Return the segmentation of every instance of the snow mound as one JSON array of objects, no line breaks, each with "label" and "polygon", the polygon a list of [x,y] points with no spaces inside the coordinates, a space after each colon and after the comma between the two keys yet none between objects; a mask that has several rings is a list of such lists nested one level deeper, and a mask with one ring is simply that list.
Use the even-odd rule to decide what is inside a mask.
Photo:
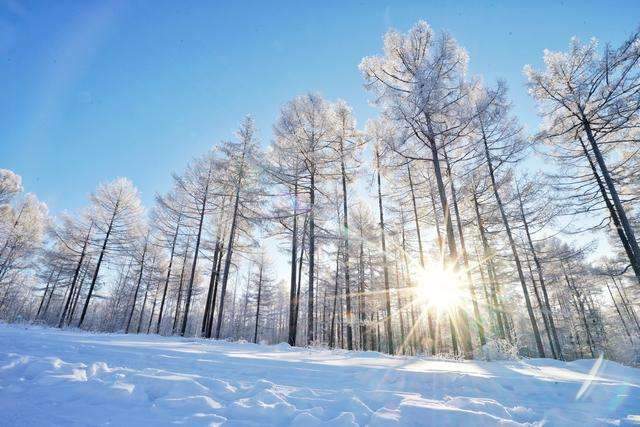
[{"label": "snow mound", "polygon": [[547,359],[490,362],[462,361],[386,356],[371,352],[351,352],[296,348],[285,345],[269,346],[198,339],[184,339],[142,335],[95,334],[0,325],[0,425],[218,425],[241,426],[281,425],[304,426],[420,426],[429,425],[452,426],[631,425],[640,421],[640,371],[611,362],[586,360],[565,363]]}]

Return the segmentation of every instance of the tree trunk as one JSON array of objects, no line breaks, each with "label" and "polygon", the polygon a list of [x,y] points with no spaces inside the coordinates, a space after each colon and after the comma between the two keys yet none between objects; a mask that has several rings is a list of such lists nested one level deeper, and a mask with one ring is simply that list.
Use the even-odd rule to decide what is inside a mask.
[{"label": "tree trunk", "polygon": [[500,338],[505,339],[505,326],[498,299],[496,278],[492,271],[492,254],[487,240],[478,202],[476,193],[474,188],[473,196],[474,206],[476,215],[476,219],[483,249],[484,262],[483,263],[487,265],[487,272],[489,277],[491,292],[491,302],[490,306],[493,312],[498,330],[497,331]]},{"label": "tree trunk", "polygon": [[339,274],[339,268],[340,248],[337,249],[336,256],[336,269],[335,273],[333,303],[331,319],[329,338],[329,348],[334,348],[335,342],[335,324],[336,312],[338,296]]},{"label": "tree trunk", "polygon": [[545,283],[542,264],[537,255],[531,236],[528,222],[524,210],[521,194],[519,189],[517,186],[517,191],[520,209],[521,217],[524,226],[529,248],[531,252],[538,275],[539,282],[543,293],[544,301],[544,305],[548,319],[550,329],[553,337],[553,341],[557,355],[560,360],[564,360],[551,308]]},{"label": "tree trunk", "polygon": [[296,311],[296,296],[297,280],[296,276],[297,262],[298,227],[297,223],[298,209],[298,178],[296,175],[294,186],[294,202],[293,223],[292,232],[291,255],[290,285],[289,304],[288,338],[288,344],[291,346],[295,346],[296,336],[296,323],[295,319]]},{"label": "tree trunk", "polygon": [[177,330],[178,322],[181,315],[182,294],[184,274],[185,269],[186,265],[186,261],[188,256],[189,243],[191,235],[187,237],[187,239],[181,268],[181,272],[179,278],[179,284],[177,296],[176,307],[173,320],[172,333],[175,334]]},{"label": "tree trunk", "polygon": [[345,279],[346,322],[347,342],[347,349],[352,351],[353,347],[352,314],[350,287],[349,248],[349,236],[348,213],[346,170],[343,149],[343,144],[341,140],[340,148],[341,156],[342,194],[343,192],[343,222],[344,244],[343,258]]},{"label": "tree trunk", "polygon": [[208,333],[211,329],[210,324],[211,315],[215,308],[215,306],[212,302],[215,298],[214,294],[217,290],[215,286],[216,273],[218,262],[220,241],[218,237],[215,244],[214,255],[212,262],[211,272],[207,295],[201,328],[201,335],[209,339]]},{"label": "tree trunk", "polygon": [[[612,275],[612,279],[616,288],[618,295],[619,295],[625,309],[630,318],[633,319],[636,326],[640,333],[640,323],[636,314],[633,306],[629,302],[623,287],[622,281],[619,286],[614,277]],[[622,292],[621,290],[622,287]]]},{"label": "tree trunk", "polygon": [[[418,211],[413,180],[412,178],[411,167],[410,163],[407,163],[407,169],[409,182],[415,223],[418,242],[420,265],[423,270],[425,269],[424,251],[423,246],[419,221]],[[436,351],[436,341],[434,321],[432,311],[427,307],[427,320],[430,338],[431,355],[435,355]],[[434,213],[436,216],[435,207],[435,203],[432,198]]]},{"label": "tree trunk", "polygon": [[[205,188],[205,193],[203,197],[202,207],[200,213],[196,243],[194,250],[194,259],[191,268],[191,272],[187,292],[185,310],[180,332],[181,336],[185,336],[192,296],[194,279],[195,277],[197,263],[201,238],[202,230],[206,208],[209,185],[207,180],[207,184]],[[208,180],[210,179],[210,170]]]},{"label": "tree trunk", "polygon": [[390,293],[388,271],[386,245],[384,216],[383,209],[381,185],[380,160],[379,149],[376,147],[375,152],[377,167],[378,199],[380,224],[381,240],[381,247],[382,253],[385,291],[386,315],[387,343],[388,354],[394,354],[393,334],[391,320],[391,310]]},{"label": "tree trunk", "polygon": [[252,342],[257,343],[259,323],[260,309],[261,297],[262,289],[263,271],[264,265],[262,262],[260,265],[259,271],[258,288],[258,292],[256,306],[256,314],[255,323],[254,338]]},{"label": "tree trunk", "polygon": [[310,195],[309,218],[309,256],[308,279],[308,302],[307,325],[307,345],[310,345],[314,340],[314,285],[315,263],[315,170],[311,172],[310,179]]},{"label": "tree trunk", "polygon": [[604,179],[612,199],[621,224],[633,254],[636,266],[640,266],[640,250],[632,227],[628,219],[624,208],[620,199],[616,188],[598,144],[594,137],[589,123],[586,118],[583,118],[583,126],[595,157]]},{"label": "tree trunk", "polygon": [[209,314],[207,329],[206,334],[207,338],[211,338],[213,326],[214,318],[216,303],[218,292],[218,288],[220,281],[220,276],[222,265],[222,261],[224,246],[225,245],[220,241],[218,250],[217,267],[215,267],[215,276],[213,293],[211,307]]},{"label": "tree trunk", "polygon": [[165,280],[159,313],[156,325],[156,334],[159,334],[166,298],[167,292],[171,274],[174,256],[176,243],[179,231],[181,219],[181,212],[177,220],[176,227],[172,241],[169,263],[167,273]]},{"label": "tree trunk", "polygon": [[119,206],[120,201],[118,200],[114,208],[103,243],[101,250],[94,273],[85,302],[78,325],[78,327],[81,327],[84,321],[95,285],[103,259],[107,246],[110,235],[112,231],[113,224],[116,216],[118,212]]},{"label": "tree trunk", "polygon": [[55,292],[62,270],[62,268],[60,268],[57,275],[55,280],[53,281],[53,285],[46,303],[44,309],[42,316],[45,317],[48,311],[52,297]]},{"label": "tree trunk", "polygon": [[545,308],[540,295],[535,278],[534,279],[533,271],[529,257],[527,252],[525,249],[524,253],[525,257],[525,261],[527,265],[529,272],[530,279],[534,290],[534,295],[538,304],[539,309],[542,316],[546,334],[550,350],[554,359],[558,359],[558,358],[554,344],[551,334],[551,328],[548,320],[547,313],[545,313]]},{"label": "tree trunk", "polygon": [[216,338],[219,340],[222,326],[224,306],[227,286],[231,264],[235,237],[237,225],[237,220],[239,208],[240,193],[241,187],[241,182],[239,181],[236,189],[233,213],[232,220],[226,252],[224,268],[222,279],[222,285],[220,297],[220,304],[216,328]]},{"label": "tree trunk", "polygon": [[[407,286],[410,290],[410,300],[414,298],[414,293],[412,289],[412,282],[410,274],[409,264],[407,254],[407,249],[404,223],[404,212],[401,208],[401,250],[404,268],[403,281],[406,290]],[[418,348],[418,340],[422,344],[423,339],[420,325],[416,323],[415,306],[417,304],[410,303],[411,322],[412,326],[409,332],[409,338],[415,355]],[[435,354],[435,333],[432,342],[432,354]],[[433,330],[433,320],[431,316],[430,330]],[[426,316],[430,318],[432,312],[428,311]]]},{"label": "tree trunk", "polygon": [[[441,169],[438,151],[435,142],[431,142],[430,146],[437,188],[444,216],[447,239],[447,243],[449,251],[449,264],[453,265],[454,270],[458,271],[458,257],[452,220]],[[460,307],[456,311],[456,319],[455,326],[459,328],[465,357],[468,358],[472,357],[472,345],[467,316]],[[452,328],[452,340],[455,340],[453,332],[456,328]]]},{"label": "tree trunk", "polygon": [[48,294],[49,288],[50,283],[54,273],[55,268],[52,268],[46,283],[46,285],[42,298],[41,298],[35,318],[39,320],[40,314],[40,313],[44,304],[44,302]]},{"label": "tree trunk", "polygon": [[359,323],[360,341],[361,350],[367,350],[367,328],[366,324],[367,320],[366,313],[365,287],[364,280],[365,282],[364,251],[364,241],[363,230],[360,228],[360,241],[359,264],[358,262],[359,270],[358,297]]},{"label": "tree trunk", "polygon": [[137,297],[142,279],[144,268],[144,263],[147,250],[148,236],[145,242],[141,259],[140,269],[138,278],[133,298],[133,301],[131,305],[131,309],[128,318],[125,333],[129,333],[129,329],[135,308]]},{"label": "tree trunk", "polygon": [[505,211],[501,198],[498,191],[492,162],[486,138],[483,136],[484,149],[493,191],[505,229],[514,259],[524,298],[527,310],[531,324],[539,356],[540,357],[545,357],[543,346],[531,303],[527,289],[525,280],[520,260]]},{"label": "tree trunk", "polygon": [[451,195],[452,198],[460,242],[464,265],[466,275],[474,313],[474,317],[479,337],[481,347],[486,343],[483,321],[481,317],[470,269],[469,261],[465,243],[462,224],[457,200],[457,196],[450,164],[446,150],[444,150],[444,157],[446,164],[447,172],[449,179]]},{"label": "tree trunk", "polygon": [[88,273],[90,264],[90,258],[89,261],[84,269],[82,277],[79,285],[69,314],[67,320],[67,326],[71,323],[75,315],[76,309],[85,279]]},{"label": "tree trunk", "polygon": [[400,291],[401,288],[400,283],[401,283],[400,279],[398,263],[398,254],[396,253],[395,267],[396,285],[396,296],[399,316],[400,328],[400,351],[402,354],[406,354],[406,341],[405,328],[403,314],[403,305],[401,300]]},{"label": "tree trunk", "polygon": [[607,288],[616,310],[618,314],[622,324],[625,332],[629,339],[631,344],[633,344],[633,340],[631,335],[629,331],[623,316],[615,299],[608,283],[605,280],[605,284]]},{"label": "tree trunk", "polygon": [[146,307],[146,304],[148,296],[149,285],[148,283],[145,287],[145,291],[143,299],[143,304],[140,313],[138,324],[136,331],[136,334],[140,334],[142,327],[142,322],[144,314],[144,311]]},{"label": "tree trunk", "polygon": [[561,262],[564,277],[567,285],[573,294],[574,306],[583,324],[587,338],[587,342],[592,358],[595,358],[595,353],[594,348],[595,344],[586,318],[584,304],[581,293],[569,278],[569,277],[564,268]]},{"label": "tree trunk", "polygon": [[73,276],[72,281],[70,285],[70,289],[65,302],[64,307],[58,322],[58,328],[62,327],[64,319],[67,314],[71,304],[72,298],[76,285],[79,274],[86,254],[86,250],[90,236],[91,231],[93,226],[93,221],[92,221],[89,228],[84,241],[80,257]]},{"label": "tree trunk", "polygon": [[585,156],[589,164],[590,168],[597,183],[600,192],[615,227],[620,240],[634,272],[637,281],[640,283],[640,263],[635,255],[633,250],[621,224],[620,220],[615,208],[612,204],[607,193],[603,182],[593,162],[586,146],[581,137],[578,137]]},{"label": "tree trunk", "polygon": [[305,242],[308,226],[308,215],[305,215],[305,219],[303,225],[303,233],[301,242],[300,255],[298,265],[297,283],[296,294],[295,308],[294,323],[294,332],[296,336],[294,336],[294,342],[296,341],[298,328],[297,327],[299,318],[300,298],[302,283],[302,271],[304,258]]},{"label": "tree trunk", "polygon": [[159,291],[159,284],[156,284],[156,288],[155,291],[154,296],[151,313],[150,314],[146,330],[146,334],[150,334],[151,327],[154,315],[155,315],[155,309],[157,304],[157,300]]}]

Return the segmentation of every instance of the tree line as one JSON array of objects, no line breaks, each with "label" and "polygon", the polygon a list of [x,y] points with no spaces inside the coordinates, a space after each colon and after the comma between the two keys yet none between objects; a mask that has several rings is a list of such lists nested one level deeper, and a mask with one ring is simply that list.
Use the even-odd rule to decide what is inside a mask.
[{"label": "tree line", "polygon": [[[232,139],[218,143],[173,177],[172,188],[145,211],[134,183],[123,177],[98,186],[82,210],[52,217],[34,194],[24,194],[20,177],[8,169],[0,169],[0,317],[6,321],[32,321],[63,328],[236,339],[385,352],[391,354],[454,355],[467,358],[480,357],[488,346],[510,346],[522,355],[569,360],[600,355],[630,363],[640,363],[640,324],[637,311],[640,291],[639,186],[640,35],[636,32],[618,47],[572,39],[566,52],[545,51],[543,67],[524,67],[529,92],[543,119],[539,132],[528,135],[514,114],[505,83],[489,84],[467,73],[468,55],[451,35],[420,21],[405,33],[392,30],[385,34],[381,54],[364,58],[359,66],[367,92],[380,115],[359,128],[349,104],[341,100],[330,101],[315,93],[298,96],[283,105],[273,126],[271,143],[260,144],[253,119],[245,117]],[[604,256],[593,255],[600,239],[610,248]]]}]

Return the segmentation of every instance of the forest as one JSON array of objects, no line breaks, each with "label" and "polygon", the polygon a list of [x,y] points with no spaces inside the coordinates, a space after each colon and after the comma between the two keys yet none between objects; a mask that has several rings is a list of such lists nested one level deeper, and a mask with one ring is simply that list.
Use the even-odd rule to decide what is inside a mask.
[{"label": "forest", "polygon": [[23,186],[21,176],[8,169],[0,169],[0,321],[104,332],[171,335],[306,346],[467,359],[482,358],[494,353],[569,361],[600,356],[632,366],[640,365],[640,152],[640,32],[634,32],[618,46],[572,38],[564,51],[543,51],[543,67],[523,66],[527,89],[541,116],[540,129],[525,129],[515,114],[505,82],[490,82],[468,72],[470,57],[453,35],[418,20],[407,32],[388,30],[376,54],[363,58],[359,66],[363,88],[379,116],[358,124],[351,107],[341,99],[330,100],[313,91],[297,96],[281,106],[267,141],[261,141],[252,116],[240,117],[234,135],[215,135],[222,140],[172,176],[172,187],[144,207],[134,182],[123,176],[97,186],[81,210],[51,216],[45,203]]}]

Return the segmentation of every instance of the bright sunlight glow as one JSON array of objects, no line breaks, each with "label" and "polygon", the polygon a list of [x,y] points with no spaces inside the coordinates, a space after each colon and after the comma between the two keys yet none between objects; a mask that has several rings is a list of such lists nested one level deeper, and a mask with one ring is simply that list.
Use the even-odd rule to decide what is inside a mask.
[{"label": "bright sunlight glow", "polygon": [[440,310],[445,311],[449,310],[461,304],[463,299],[462,282],[459,272],[438,265],[434,265],[422,270],[418,274],[417,293],[419,298],[423,299],[427,306]]}]

